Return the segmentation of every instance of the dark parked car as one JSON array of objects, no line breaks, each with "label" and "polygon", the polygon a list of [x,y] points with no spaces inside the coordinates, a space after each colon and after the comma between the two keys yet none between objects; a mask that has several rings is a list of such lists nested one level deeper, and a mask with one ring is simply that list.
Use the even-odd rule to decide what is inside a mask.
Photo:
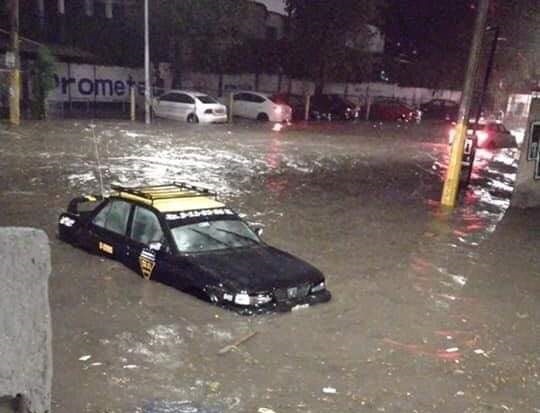
[{"label": "dark parked car", "polygon": [[457,102],[451,100],[441,99],[434,99],[426,103],[419,105],[422,112],[422,117],[428,119],[438,119],[442,120],[453,121],[457,120],[459,105]]},{"label": "dark parked car", "polygon": [[298,258],[268,245],[259,238],[259,232],[249,227],[242,219],[207,190],[183,183],[174,183],[169,185],[129,188],[113,186],[114,194],[106,197],[78,197],[71,201],[66,212],[59,216],[59,238],[78,247],[118,260],[142,275],[144,279],[158,281],[205,299],[215,304],[249,314],[266,310],[284,310],[329,301],[332,296],[325,286],[325,278],[319,270]]},{"label": "dark parked car", "polygon": [[[355,104],[339,95],[333,94],[322,94],[310,96],[310,105],[309,120],[352,120],[358,117],[359,109]],[[293,110],[293,120],[305,120],[305,114],[306,96],[294,94],[278,94],[271,97],[277,102],[289,105]]]},{"label": "dark parked car", "polygon": [[382,121],[403,121],[407,122],[416,120],[419,115],[417,110],[408,105],[407,104],[396,99],[381,99],[373,102],[370,107],[369,116],[369,120]]},{"label": "dark parked car", "polygon": [[272,100],[279,104],[286,104],[292,108],[292,119],[296,121],[300,121],[305,119],[305,96],[300,95],[296,94],[288,94],[284,93],[282,94],[276,94],[271,97]]},{"label": "dark parked car", "polygon": [[319,120],[352,120],[358,117],[359,113],[359,109],[357,105],[342,96],[335,94],[322,94],[318,95],[313,95],[310,100],[310,119]]}]

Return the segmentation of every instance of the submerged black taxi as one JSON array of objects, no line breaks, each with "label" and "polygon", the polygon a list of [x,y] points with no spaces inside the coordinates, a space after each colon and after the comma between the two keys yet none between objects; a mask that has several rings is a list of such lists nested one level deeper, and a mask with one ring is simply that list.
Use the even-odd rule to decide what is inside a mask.
[{"label": "submerged black taxi", "polygon": [[233,211],[217,199],[216,195],[205,189],[183,183],[175,183],[167,185],[138,187],[131,188],[112,186],[113,193],[108,197],[92,196],[77,197],[71,201],[66,212],[59,216],[59,237],[66,242],[120,261],[140,274],[145,279],[158,281],[206,299],[216,304],[246,313],[268,310],[286,311],[299,306],[306,306],[330,300],[331,294],[326,288],[324,275],[313,266],[292,255],[268,245]]}]

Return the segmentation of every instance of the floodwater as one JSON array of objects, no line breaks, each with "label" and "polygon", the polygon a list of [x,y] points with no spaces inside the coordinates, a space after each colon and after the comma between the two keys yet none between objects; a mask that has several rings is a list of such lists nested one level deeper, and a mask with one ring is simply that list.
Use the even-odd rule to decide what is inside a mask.
[{"label": "floodwater", "polygon": [[[161,121],[151,126],[121,122],[56,121],[0,130],[1,209],[0,224],[44,228],[51,240],[53,268],[50,290],[54,335],[53,413],[276,412],[540,412],[540,267],[537,257],[540,241],[539,211],[515,211],[508,208],[517,166],[518,149],[478,151],[471,187],[461,193],[460,206],[451,213],[440,211],[439,200],[448,152],[444,125],[315,124],[276,128],[269,124],[197,125]],[[128,185],[182,181],[199,184],[214,190],[249,221],[263,225],[265,240],[312,263],[324,272],[333,297],[331,302],[290,313],[246,317],[229,312],[157,283],[146,282],[121,265],[65,245],[55,238],[57,216],[74,195],[100,192],[100,175],[106,190],[112,182]],[[219,350],[253,331],[257,334],[229,352],[219,355]]]}]

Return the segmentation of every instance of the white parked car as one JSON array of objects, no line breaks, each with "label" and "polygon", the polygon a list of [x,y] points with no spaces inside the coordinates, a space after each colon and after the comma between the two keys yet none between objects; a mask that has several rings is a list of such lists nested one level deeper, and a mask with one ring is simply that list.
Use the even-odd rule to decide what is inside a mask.
[{"label": "white parked car", "polygon": [[183,120],[192,123],[202,123],[227,122],[227,108],[213,97],[203,93],[195,91],[171,90],[166,92],[154,100],[153,105],[154,114],[158,117]]},{"label": "white parked car", "polygon": [[287,122],[291,121],[292,115],[292,108],[286,104],[280,103],[271,96],[263,93],[248,91],[238,91],[233,94],[232,112],[234,116],[244,117],[261,121],[282,122]]}]

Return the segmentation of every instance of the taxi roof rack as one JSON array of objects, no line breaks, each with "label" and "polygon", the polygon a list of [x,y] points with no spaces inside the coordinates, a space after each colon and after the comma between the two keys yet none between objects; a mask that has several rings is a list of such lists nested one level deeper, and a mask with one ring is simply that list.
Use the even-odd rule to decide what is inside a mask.
[{"label": "taxi roof rack", "polygon": [[142,198],[151,202],[158,200],[171,199],[201,197],[213,197],[217,200],[217,193],[210,191],[209,189],[182,182],[174,182],[170,184],[156,185],[133,187],[126,187],[115,184],[111,185],[111,189],[118,191],[120,196],[123,193]]}]

